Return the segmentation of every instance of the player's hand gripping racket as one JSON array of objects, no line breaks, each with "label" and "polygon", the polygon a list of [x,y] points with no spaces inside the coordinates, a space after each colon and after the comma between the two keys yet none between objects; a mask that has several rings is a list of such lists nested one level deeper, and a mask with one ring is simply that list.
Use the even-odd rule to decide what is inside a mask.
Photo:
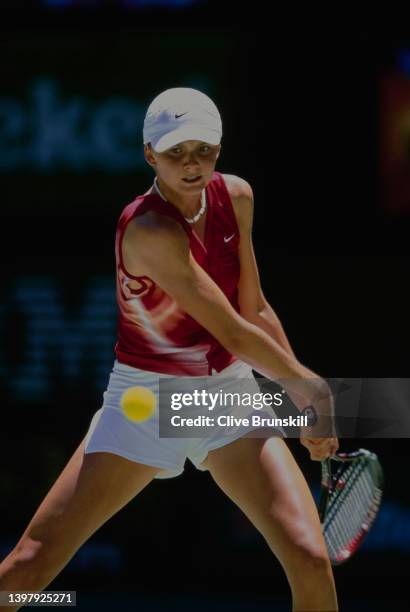
[{"label": "player's hand gripping racket", "polygon": [[383,487],[383,473],[381,465],[376,454],[364,449],[348,453],[337,453],[332,457],[321,462],[322,477],[321,482],[321,493],[319,503],[319,515],[327,548],[332,565],[338,565],[349,559],[358,548],[374,522],[381,503]]}]

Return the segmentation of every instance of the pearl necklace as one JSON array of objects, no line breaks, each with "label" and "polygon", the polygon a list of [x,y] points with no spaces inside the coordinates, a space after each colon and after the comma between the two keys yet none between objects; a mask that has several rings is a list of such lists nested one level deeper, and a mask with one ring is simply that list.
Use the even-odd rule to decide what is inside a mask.
[{"label": "pearl necklace", "polygon": [[[207,202],[206,201],[206,193],[204,188],[201,193],[201,205],[200,209],[197,214],[193,217],[192,218],[188,218],[184,217],[185,221],[189,222],[188,223],[192,224],[198,221],[199,219],[204,213],[206,209]],[[161,198],[165,201],[167,201],[166,199],[161,192],[158,185],[157,177],[155,177],[154,182],[154,186]]]}]

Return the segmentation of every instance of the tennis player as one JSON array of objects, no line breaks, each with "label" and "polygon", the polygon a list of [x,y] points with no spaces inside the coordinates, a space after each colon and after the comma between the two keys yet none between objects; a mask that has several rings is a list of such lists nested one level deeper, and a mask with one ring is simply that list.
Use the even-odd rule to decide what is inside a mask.
[{"label": "tennis player", "polygon": [[[222,122],[217,108],[207,95],[192,88],[173,88],[160,93],[149,106],[144,123],[144,155],[156,175],[152,187],[123,210],[119,220],[116,237],[117,293],[120,315],[116,358],[102,406],[94,416],[87,434],[38,509],[15,548],[0,564],[0,590],[42,590],[54,579],[84,542],[101,526],[154,479],[180,475],[187,457],[200,469],[209,470],[216,483],[239,506],[263,536],[284,569],[291,589],[294,611],[338,610],[333,576],[315,504],[305,480],[283,437],[283,431],[272,431],[272,436],[257,437],[241,430],[203,438],[159,438],[157,417],[143,423],[130,422],[119,408],[123,390],[139,384],[157,391],[161,379],[183,377],[211,381],[216,388],[231,389],[244,380],[259,391],[251,368],[282,384],[301,410],[310,404],[310,417],[322,419],[323,406],[316,401],[318,386],[325,389],[325,383],[295,358],[280,321],[262,294],[252,243],[253,196],[251,187],[243,178],[214,171],[221,150]],[[333,456],[339,446],[336,436],[318,437],[312,419],[301,431],[301,441],[314,461]],[[331,415],[331,400],[325,405]]]}]

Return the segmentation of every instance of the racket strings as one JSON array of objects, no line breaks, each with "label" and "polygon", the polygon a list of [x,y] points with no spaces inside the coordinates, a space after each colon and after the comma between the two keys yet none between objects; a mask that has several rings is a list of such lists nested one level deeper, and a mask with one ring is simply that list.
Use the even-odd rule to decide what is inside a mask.
[{"label": "racket strings", "polygon": [[336,559],[342,559],[350,554],[351,550],[357,546],[368,530],[377,513],[381,498],[381,491],[378,487],[372,470],[367,461],[356,461],[351,464],[343,465],[336,475],[340,487],[332,492],[329,499],[324,526],[324,534],[329,550],[330,556]]},{"label": "racket strings", "polygon": [[366,505],[367,499],[360,497],[357,489],[354,485],[358,480],[361,471],[359,466],[357,469],[347,469],[345,479],[349,478],[342,491],[335,494],[331,500],[329,507],[329,512],[328,519],[325,524],[325,530],[331,529],[333,538],[337,547],[343,547],[353,539],[361,522],[362,518],[366,513]]}]

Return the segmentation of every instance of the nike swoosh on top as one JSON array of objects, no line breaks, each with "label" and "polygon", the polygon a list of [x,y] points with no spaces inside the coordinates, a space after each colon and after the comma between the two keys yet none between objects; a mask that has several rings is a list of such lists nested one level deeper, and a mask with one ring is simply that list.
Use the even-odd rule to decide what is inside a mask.
[{"label": "nike swoosh on top", "polygon": [[185,113],[179,114],[175,114],[175,118],[179,118],[188,113],[186,111]]},{"label": "nike swoosh on top", "polygon": [[230,241],[235,235],[235,234],[234,232],[231,236],[227,237],[225,235],[224,239],[225,244],[226,243]]}]

